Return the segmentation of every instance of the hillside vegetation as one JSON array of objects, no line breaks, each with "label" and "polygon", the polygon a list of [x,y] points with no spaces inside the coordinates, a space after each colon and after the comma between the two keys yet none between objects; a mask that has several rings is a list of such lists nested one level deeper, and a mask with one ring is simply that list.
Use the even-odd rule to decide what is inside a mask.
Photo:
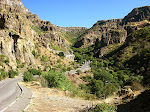
[{"label": "hillside vegetation", "polygon": [[[69,91],[71,97],[79,97],[90,100],[97,99],[103,99],[117,92],[121,88],[130,85],[132,90],[141,90],[140,86],[150,87],[150,6],[141,7],[133,9],[129,14],[122,19],[101,20],[96,23],[89,29],[82,27],[62,27],[51,24],[50,22],[41,20],[37,15],[33,14],[26,8],[24,6],[20,0],[9,0],[5,1],[0,0],[0,81],[8,77],[13,78],[17,75],[19,71],[24,74],[23,79],[26,82],[37,81],[41,83],[42,87],[57,88],[63,91]],[[91,71],[87,71],[86,75],[82,76],[82,71],[78,70],[76,74],[69,75],[75,79],[75,75],[77,75],[82,81],[75,85],[64,73],[71,70],[79,68],[84,62],[90,60]],[[116,111],[116,106],[101,104],[103,105],[98,105],[91,109],[91,111],[107,111]],[[70,55],[74,58],[75,54],[75,61],[65,58],[66,54]]]},{"label": "hillside vegetation", "polygon": [[133,33],[128,36],[124,44],[123,44],[117,47],[119,48],[113,50],[109,52],[101,58],[95,58],[93,52],[94,52],[94,48],[96,48],[96,43],[94,46],[86,48],[87,49],[78,49],[74,48],[74,49],[77,61],[82,63],[84,59],[91,60],[92,60],[91,66],[92,68],[92,72],[94,73],[94,77],[90,77],[88,81],[88,84],[81,84],[80,87],[90,93],[94,94],[98,97],[106,97],[116,91],[120,87],[122,87],[126,85],[131,85],[136,82],[141,83],[139,84],[149,85],[149,81],[150,79],[149,75],[150,55],[150,26],[148,26]]}]

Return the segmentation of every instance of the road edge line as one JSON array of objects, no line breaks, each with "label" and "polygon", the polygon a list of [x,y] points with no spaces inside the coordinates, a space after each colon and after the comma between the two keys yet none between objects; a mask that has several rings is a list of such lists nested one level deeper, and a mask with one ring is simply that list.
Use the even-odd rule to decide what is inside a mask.
[{"label": "road edge line", "polygon": [[31,104],[33,99],[33,95],[34,95],[32,91],[32,94],[30,102],[26,107],[24,110],[25,111],[29,108]]},{"label": "road edge line", "polygon": [[23,90],[19,84],[17,83],[18,86],[21,91],[21,93],[18,98],[7,106],[7,107],[0,111],[0,112],[4,112],[6,110],[18,101],[21,96],[22,96]]}]

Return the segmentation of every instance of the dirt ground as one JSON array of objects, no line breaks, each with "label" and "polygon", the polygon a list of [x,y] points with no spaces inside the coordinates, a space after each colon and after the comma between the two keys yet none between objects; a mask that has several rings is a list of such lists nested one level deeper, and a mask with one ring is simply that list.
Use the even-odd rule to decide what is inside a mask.
[{"label": "dirt ground", "polygon": [[[21,84],[25,86],[31,90],[33,94],[33,98],[32,99],[29,108],[24,112],[79,112],[79,111],[93,106],[97,104],[103,103],[103,102],[107,103],[114,104],[118,98],[121,99],[123,98],[123,96],[119,97],[115,95],[111,96],[104,100],[91,101],[79,99],[80,98],[73,98],[69,97],[70,95],[68,91],[62,91],[58,89],[46,88],[42,88],[39,82],[36,82],[34,81],[29,83],[21,82]],[[133,93],[136,93],[137,95],[138,96],[141,92],[142,91],[137,91]]]},{"label": "dirt ground", "polygon": [[57,89],[43,88],[39,86],[41,85],[36,82],[28,83],[26,83],[22,82],[22,84],[29,88],[33,93],[33,97],[31,101],[31,103],[29,107],[25,112],[77,112],[87,107],[90,107],[98,103],[102,103],[102,101],[90,101],[78,99],[67,97],[69,96],[69,92],[65,91],[61,91]]}]

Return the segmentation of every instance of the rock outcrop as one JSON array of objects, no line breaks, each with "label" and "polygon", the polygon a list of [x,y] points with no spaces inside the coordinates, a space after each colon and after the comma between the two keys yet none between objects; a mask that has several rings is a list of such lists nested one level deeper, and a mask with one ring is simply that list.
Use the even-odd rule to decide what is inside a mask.
[{"label": "rock outcrop", "polygon": [[[122,19],[114,19],[110,20],[107,20],[99,21],[95,24],[94,24],[92,28],[83,35],[79,38],[81,38],[80,40],[76,42],[74,46],[78,48],[80,47],[84,47],[95,44],[96,43],[98,47],[96,48],[100,50],[98,51],[100,56],[103,56],[106,52],[107,54],[107,50],[106,46],[109,46],[111,44],[123,43],[125,40],[127,36],[127,33],[125,29],[123,28],[125,27],[120,25],[120,24],[122,21]],[[99,52],[100,51],[105,51],[103,52]],[[103,50],[100,49],[103,48]]]},{"label": "rock outcrop", "polygon": [[122,25],[121,27],[120,23],[123,21],[120,19],[113,19],[111,20],[107,20],[99,21],[95,24],[93,26],[86,34],[82,35],[81,40],[78,41],[75,45],[75,47],[80,47],[85,45],[85,47],[88,43],[88,45],[91,44],[91,45],[95,43],[97,38],[98,38],[102,47],[106,46],[110,44],[116,43],[120,43],[124,42],[125,39],[127,35],[126,31]]},{"label": "rock outcrop", "polygon": [[54,25],[47,21],[44,21],[40,19],[37,15],[33,14],[26,8],[24,6],[20,0],[1,0],[0,3],[0,54],[2,54],[9,58],[10,61],[9,66],[15,66],[17,65],[16,60],[23,63],[23,62],[29,64],[34,64],[36,63],[33,55],[32,52],[35,47],[35,43],[41,44],[41,45],[49,50],[51,47],[51,42],[52,42],[56,45],[65,50],[68,50],[66,40],[62,38],[61,34],[59,34],[59,29],[57,32],[57,26]]},{"label": "rock outcrop", "polygon": [[71,49],[68,47],[71,43],[64,37],[68,34],[69,34],[73,35],[69,38],[73,38],[77,35],[84,30],[86,30],[86,28],[78,27],[70,27],[72,28],[66,27],[62,27],[56,26],[52,24],[48,21],[44,21],[39,18],[37,14],[33,14],[22,4],[21,0],[0,0],[0,54],[2,54],[9,58],[10,64],[9,62],[9,66],[15,66],[17,65],[16,60],[17,60],[22,63],[32,64],[36,64],[36,61],[32,53],[37,46],[42,46],[49,50],[53,49],[58,50],[68,51]]},{"label": "rock outcrop", "polygon": [[3,9],[4,9],[10,12],[16,12],[30,14],[31,12],[30,13],[29,9],[26,8],[26,6],[25,8],[22,2],[20,1],[22,0],[0,0],[0,8]]},{"label": "rock outcrop", "polygon": [[77,48],[83,47],[81,48],[87,47],[93,45],[96,47],[97,51],[95,51],[95,56],[100,57],[106,54],[110,49],[109,50],[109,45],[113,45],[116,46],[119,44],[120,44],[124,43],[126,39],[130,34],[134,32],[138,29],[142,28],[149,25],[150,23],[150,6],[144,6],[146,7],[142,7],[133,9],[131,13],[130,13],[122,19],[118,19],[106,20],[99,21],[95,24],[94,24],[92,28],[91,28],[79,38],[79,40],[73,45]]},{"label": "rock outcrop", "polygon": [[127,24],[131,22],[137,22],[141,21],[146,20],[150,21],[150,6],[144,6],[146,7],[141,7],[133,9],[127,16],[125,16],[122,22],[123,24]]}]

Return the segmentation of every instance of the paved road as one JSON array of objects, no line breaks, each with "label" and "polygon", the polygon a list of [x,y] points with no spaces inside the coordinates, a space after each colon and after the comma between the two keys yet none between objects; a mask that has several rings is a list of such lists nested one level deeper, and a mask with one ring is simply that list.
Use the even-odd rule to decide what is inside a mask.
[{"label": "paved road", "polygon": [[[14,79],[9,79],[1,81],[0,82],[0,112],[18,112],[24,110],[25,107],[29,104],[32,94],[28,89],[21,85],[20,86],[20,87],[19,86],[17,83],[21,81],[23,79],[21,78],[16,78]],[[22,92],[20,88],[21,87],[23,91],[24,92]]]},{"label": "paved road", "polygon": [[65,72],[66,76],[68,74],[73,74],[78,73],[75,71],[79,70],[83,72],[87,71],[91,69],[90,65],[91,61],[87,61],[89,62],[85,62],[84,66],[83,64],[82,67],[75,70],[73,70]]}]

